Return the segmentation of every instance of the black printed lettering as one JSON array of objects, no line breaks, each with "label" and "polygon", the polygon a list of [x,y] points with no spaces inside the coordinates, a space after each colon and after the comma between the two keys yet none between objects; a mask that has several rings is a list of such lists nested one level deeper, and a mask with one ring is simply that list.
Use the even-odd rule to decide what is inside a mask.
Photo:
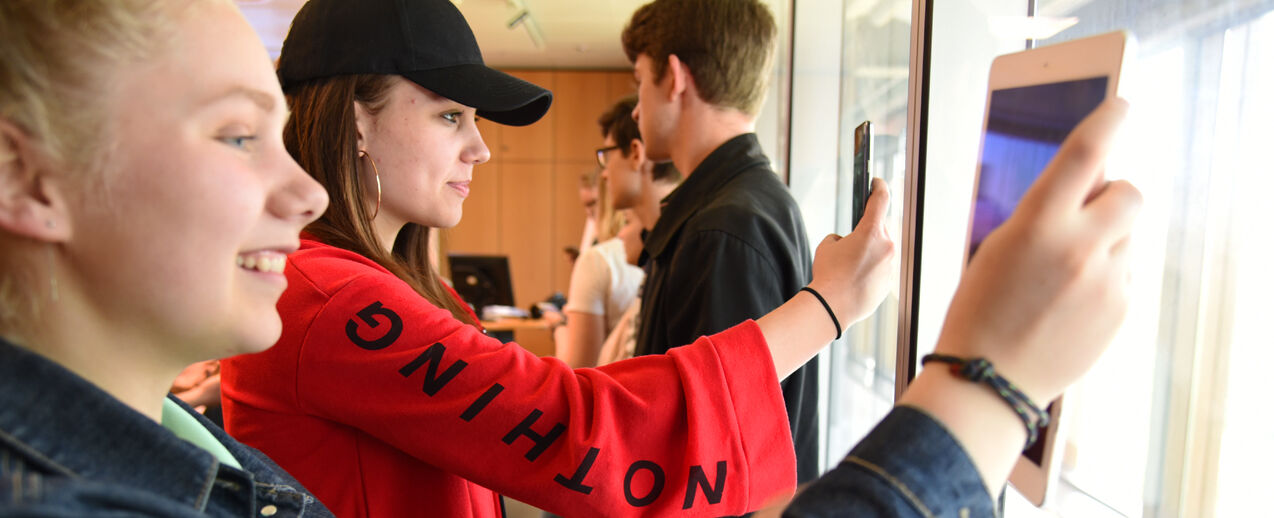
[{"label": "black printed lettering", "polygon": [[421,391],[433,397],[462,370],[467,366],[467,362],[458,359],[439,376],[437,373],[446,349],[442,343],[435,343],[423,352],[411,362],[399,370],[400,374],[404,377],[408,377],[426,363],[428,363]]},{"label": "black printed lettering", "polygon": [[504,390],[504,387],[498,383],[495,383],[467,408],[461,417],[464,421],[472,421],[498,394]]},{"label": "black printed lettering", "polygon": [[359,311],[356,316],[373,329],[380,327],[382,323],[374,317],[381,314],[388,322],[389,328],[385,334],[378,338],[370,339],[364,339],[358,332],[359,323],[353,318],[348,321],[346,327],[347,336],[356,346],[371,351],[383,349],[393,344],[400,336],[403,330],[403,322],[399,315],[389,309],[384,307],[380,301],[376,301]]},{"label": "black printed lettering", "polygon": [[696,465],[690,468],[683,509],[690,509],[694,503],[696,492],[696,486],[702,487],[705,497],[709,504],[718,504],[721,500],[724,488],[724,483],[726,476],[726,460],[717,462],[717,468],[715,490],[708,482],[706,474],[702,466]]},{"label": "black printed lettering", "polygon": [[554,480],[558,483],[569,489],[579,492],[586,495],[590,494],[593,488],[582,483],[595,461],[600,451],[598,448],[592,447],[586,454],[584,458],[572,477],[568,479],[561,474],[555,475]]},{"label": "black printed lettering", "polygon": [[547,434],[541,435],[532,430],[531,427],[543,413],[538,409],[534,409],[526,418],[503,438],[503,442],[511,446],[518,436],[525,436],[535,442],[536,446],[529,450],[525,457],[528,461],[535,461],[555,440],[559,438],[566,428],[564,424],[556,423]]},{"label": "black printed lettering", "polygon": [[[665,474],[661,467],[652,461],[640,460],[633,463],[628,470],[624,482],[624,490],[627,501],[632,507],[643,507],[649,505],[658,499],[663,489],[665,482]],[[634,477],[638,471],[643,469],[651,472],[653,479],[651,488],[648,494],[641,498],[637,498],[632,491],[632,482]]]}]

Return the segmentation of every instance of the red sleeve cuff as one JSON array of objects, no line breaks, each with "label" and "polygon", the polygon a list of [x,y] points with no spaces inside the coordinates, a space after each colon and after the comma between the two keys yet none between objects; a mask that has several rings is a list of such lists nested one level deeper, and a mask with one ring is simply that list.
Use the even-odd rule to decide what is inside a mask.
[{"label": "red sleeve cuff", "polygon": [[[796,484],[796,467],[795,452],[781,390],[769,348],[759,327],[753,320],[748,320],[722,332],[701,338],[691,347],[673,348],[668,354],[690,361],[677,363],[685,365],[716,366],[720,371],[714,376],[685,376],[687,380],[724,379],[727,387],[727,412],[733,415],[737,436],[741,438],[745,464],[738,467],[744,480],[748,480],[747,505],[748,510],[757,509],[779,497],[791,497]],[[711,387],[688,387],[687,394],[695,394],[699,390],[718,390]]]}]

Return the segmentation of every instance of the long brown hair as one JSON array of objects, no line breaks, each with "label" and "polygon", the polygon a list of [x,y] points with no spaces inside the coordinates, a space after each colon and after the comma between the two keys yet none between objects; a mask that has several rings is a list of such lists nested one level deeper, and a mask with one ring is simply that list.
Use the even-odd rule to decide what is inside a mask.
[{"label": "long brown hair", "polygon": [[394,77],[386,75],[347,75],[318,80],[299,85],[286,92],[292,114],[284,130],[284,144],[296,161],[327,190],[331,203],[323,216],[305,229],[326,244],[355,252],[376,262],[407,283],[418,293],[435,306],[449,310],[456,319],[469,324],[477,324],[468,312],[443,285],[439,275],[429,260],[429,228],[409,222],[399,233],[389,253],[374,232],[363,186],[360,177],[354,102],[358,102],[373,115],[383,108]]}]

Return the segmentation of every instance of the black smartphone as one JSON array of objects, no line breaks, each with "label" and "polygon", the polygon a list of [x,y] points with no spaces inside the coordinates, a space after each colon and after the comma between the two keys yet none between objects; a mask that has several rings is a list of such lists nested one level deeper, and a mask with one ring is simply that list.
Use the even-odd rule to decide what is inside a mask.
[{"label": "black smartphone", "polygon": [[865,121],[854,129],[853,185],[852,190],[852,215],[851,230],[856,227],[863,216],[870,191],[872,180],[871,166],[872,162],[872,152],[873,130],[871,121]]}]

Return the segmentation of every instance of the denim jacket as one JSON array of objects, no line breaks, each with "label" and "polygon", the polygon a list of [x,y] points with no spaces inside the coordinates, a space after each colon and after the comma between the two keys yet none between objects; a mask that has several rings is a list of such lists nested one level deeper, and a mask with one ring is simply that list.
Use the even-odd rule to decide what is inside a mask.
[{"label": "denim jacket", "polygon": [[183,404],[243,466],[243,470],[220,464],[212,454],[184,440],[58,364],[0,339],[0,516],[83,516],[90,515],[187,517],[191,516],[286,517],[323,517],[333,515],[289,475],[262,454],[237,442]]},{"label": "denim jacket", "polygon": [[911,407],[897,407],[861,441],[838,466],[805,489],[784,512],[784,518],[847,517],[945,517],[962,518],[999,516],[975,466],[963,448],[943,426],[925,413]]}]

